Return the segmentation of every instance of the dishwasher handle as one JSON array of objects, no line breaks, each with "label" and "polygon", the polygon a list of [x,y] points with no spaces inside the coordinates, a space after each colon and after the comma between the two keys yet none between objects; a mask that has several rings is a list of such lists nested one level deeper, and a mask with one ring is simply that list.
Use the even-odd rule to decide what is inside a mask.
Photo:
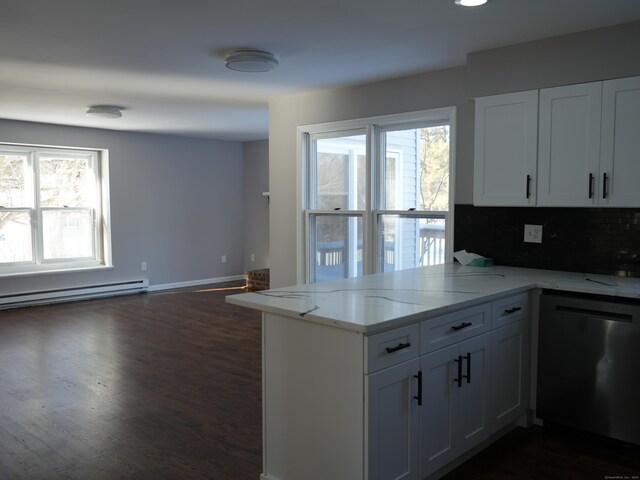
[{"label": "dishwasher handle", "polygon": [[601,310],[597,310],[588,308],[582,308],[570,306],[556,305],[556,313],[584,316],[605,320],[610,320],[631,323],[633,322],[633,316],[634,315],[616,312],[609,312]]}]

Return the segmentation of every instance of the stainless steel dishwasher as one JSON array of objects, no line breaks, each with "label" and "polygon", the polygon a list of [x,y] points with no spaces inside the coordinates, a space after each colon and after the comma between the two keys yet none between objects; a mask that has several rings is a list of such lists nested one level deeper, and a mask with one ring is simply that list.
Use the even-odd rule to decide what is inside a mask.
[{"label": "stainless steel dishwasher", "polygon": [[635,444],[640,444],[640,300],[552,291],[544,291],[541,296],[539,334],[537,400],[536,413],[543,421],[573,427]]}]

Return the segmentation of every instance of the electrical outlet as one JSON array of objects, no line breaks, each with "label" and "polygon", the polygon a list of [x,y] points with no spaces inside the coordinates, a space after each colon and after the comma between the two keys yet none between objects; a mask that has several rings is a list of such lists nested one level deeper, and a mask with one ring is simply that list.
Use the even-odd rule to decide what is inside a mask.
[{"label": "electrical outlet", "polygon": [[147,263],[146,261],[142,261],[140,265],[141,271],[146,271],[147,269]]},{"label": "electrical outlet", "polygon": [[524,242],[531,243],[542,243],[542,235],[543,225],[530,225],[524,224]]},{"label": "electrical outlet", "polygon": [[255,262],[255,254],[252,253],[250,256],[250,260],[251,262]]},{"label": "electrical outlet", "polygon": [[222,255],[221,259],[221,263],[225,264],[227,260],[227,256],[226,255]]}]

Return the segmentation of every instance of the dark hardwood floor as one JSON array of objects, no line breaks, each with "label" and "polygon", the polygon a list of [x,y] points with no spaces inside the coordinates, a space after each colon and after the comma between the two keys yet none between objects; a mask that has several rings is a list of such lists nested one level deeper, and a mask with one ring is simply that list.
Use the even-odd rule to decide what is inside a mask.
[{"label": "dark hardwood floor", "polygon": [[[261,334],[259,313],[224,303],[226,294],[241,293],[236,283],[46,306],[0,311],[0,480],[76,479],[80,480],[149,479],[171,479],[258,480],[261,470]],[[517,429],[446,476],[446,480],[568,479],[603,480],[607,477],[631,480],[640,474],[640,449],[558,428],[545,428]]]},{"label": "dark hardwood floor", "polygon": [[186,290],[161,292],[4,311],[0,311],[0,480],[73,479],[212,479],[219,480],[258,479],[261,472],[261,334],[259,313],[223,303],[226,294],[243,292],[224,289],[238,284],[214,285],[209,291]]},{"label": "dark hardwood floor", "polygon": [[640,447],[626,444],[575,430],[556,426],[534,427],[528,429],[517,428],[445,476],[442,480],[586,480],[640,480]]}]

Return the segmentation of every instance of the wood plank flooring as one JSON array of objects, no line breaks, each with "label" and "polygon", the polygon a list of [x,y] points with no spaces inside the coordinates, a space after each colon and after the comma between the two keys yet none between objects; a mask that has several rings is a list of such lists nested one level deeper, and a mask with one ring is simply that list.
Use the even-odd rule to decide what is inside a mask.
[{"label": "wood plank flooring", "polygon": [[[261,472],[261,333],[259,313],[224,303],[226,294],[241,293],[238,282],[213,286],[4,311],[0,311],[0,480],[34,480],[47,479],[106,480],[123,479],[258,480]],[[446,476],[445,480],[551,480],[558,479],[603,480],[607,477],[631,480],[640,474],[640,449],[565,430],[536,428],[517,429]]]},{"label": "wood plank flooring", "polygon": [[225,285],[217,285],[208,291],[170,291],[4,311],[0,311],[0,480],[72,479],[93,480],[110,479],[213,479],[217,480],[258,479],[261,472],[261,336],[260,313],[224,304],[224,295],[242,290],[224,290]]},{"label": "wood plank flooring", "polygon": [[442,480],[620,480],[640,480],[640,447],[631,445],[582,432],[557,426],[534,427],[528,429],[517,428],[445,476]]}]

